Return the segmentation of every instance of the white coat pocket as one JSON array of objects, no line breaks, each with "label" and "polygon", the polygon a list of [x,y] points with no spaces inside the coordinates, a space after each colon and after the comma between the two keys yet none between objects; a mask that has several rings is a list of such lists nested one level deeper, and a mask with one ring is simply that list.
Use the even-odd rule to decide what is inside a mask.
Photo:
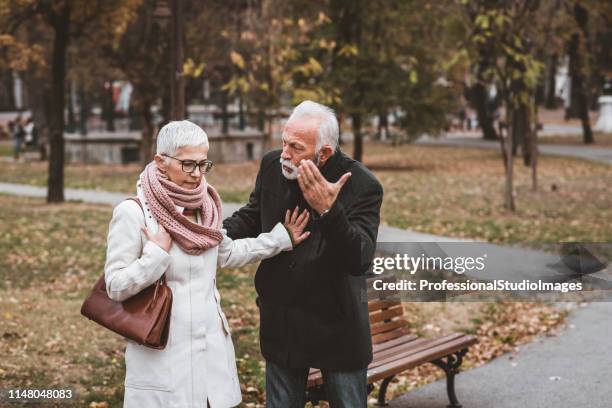
[{"label": "white coat pocket", "polygon": [[132,341],[128,341],[125,353],[126,372],[125,385],[126,387],[164,391],[171,391],[171,378],[169,356],[166,350],[156,350],[139,345]]}]

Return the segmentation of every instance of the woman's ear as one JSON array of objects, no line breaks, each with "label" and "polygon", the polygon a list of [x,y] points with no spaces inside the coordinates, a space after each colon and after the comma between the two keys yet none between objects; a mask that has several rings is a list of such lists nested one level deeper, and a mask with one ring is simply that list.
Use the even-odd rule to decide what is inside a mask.
[{"label": "woman's ear", "polygon": [[163,172],[165,173],[167,169],[167,164],[165,158],[158,154],[155,154],[154,159],[155,162],[158,169]]}]

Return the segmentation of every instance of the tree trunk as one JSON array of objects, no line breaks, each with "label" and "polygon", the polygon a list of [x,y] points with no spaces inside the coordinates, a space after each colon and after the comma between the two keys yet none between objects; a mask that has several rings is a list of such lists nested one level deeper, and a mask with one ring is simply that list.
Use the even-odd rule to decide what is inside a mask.
[{"label": "tree trunk", "polygon": [[574,100],[578,116],[581,120],[583,131],[583,140],[585,144],[589,144],[594,143],[594,139],[590,123],[588,108],[588,97],[586,87],[584,82],[583,65],[583,59],[579,49],[580,45],[580,34],[576,32],[571,35],[568,52],[570,57],[570,72],[572,87],[572,100]]},{"label": "tree trunk", "polygon": [[538,109],[537,104],[533,104],[533,108],[531,112],[533,113],[531,120],[529,120],[530,138],[529,136],[530,144],[530,158],[532,181],[532,191],[536,192],[538,188],[537,175],[537,169],[538,147],[537,139],[538,125]]},{"label": "tree trunk", "polygon": [[0,110],[4,110],[11,111],[15,110],[14,80],[13,75],[13,71],[8,69],[2,70],[2,84],[0,88],[3,88],[7,93],[0,93]]},{"label": "tree trunk", "polygon": [[516,156],[518,152],[518,146],[523,145],[526,131],[524,124],[525,124],[525,107],[522,103],[515,109],[513,109],[512,121],[511,125],[512,133],[512,155]]},{"label": "tree trunk", "polygon": [[530,156],[531,152],[530,147],[530,123],[529,106],[521,102],[518,107],[513,110],[513,115],[512,132],[513,138],[512,149],[512,153],[515,157],[517,154],[518,146],[521,146],[521,152],[525,166],[530,166]]},{"label": "tree trunk", "polygon": [[172,45],[171,49],[172,55],[172,61],[171,80],[172,86],[171,90],[172,110],[172,120],[181,120],[185,119],[186,108],[185,107],[185,79],[183,71],[184,57],[183,43],[184,29],[183,0],[171,0],[172,18]]},{"label": "tree trunk", "polygon": [[550,56],[549,61],[547,75],[546,93],[545,100],[545,107],[548,109],[556,109],[557,103],[555,92],[556,86],[556,77],[558,61],[558,56],[555,52]]},{"label": "tree trunk", "polygon": [[154,128],[153,117],[151,113],[151,103],[147,100],[143,100],[139,103],[142,126],[141,135],[141,163],[143,168],[153,159],[153,140]]},{"label": "tree trunk", "polygon": [[222,130],[222,134],[226,135],[228,133],[229,129],[229,124],[228,101],[228,96],[226,91],[222,91],[221,94],[221,110]]},{"label": "tree trunk", "polygon": [[361,162],[363,153],[363,139],[361,130],[362,122],[362,117],[360,113],[356,113],[352,115],[352,121],[354,149],[353,156],[354,159]]},{"label": "tree trunk", "polygon": [[244,130],[246,128],[246,124],[244,108],[244,103],[243,98],[241,93],[240,92],[238,96],[239,100],[239,118],[238,116],[239,122],[239,128],[240,130]]},{"label": "tree trunk", "polygon": [[483,139],[488,140],[497,140],[498,137],[493,124],[493,112],[490,111],[487,92],[486,88],[484,84],[478,82],[471,89],[472,103],[477,113],[477,118],[483,133]]},{"label": "tree trunk", "polygon": [[74,85],[74,81],[70,81],[69,86],[67,103],[68,115],[68,121],[66,125],[65,131],[69,133],[74,133],[77,127],[75,113],[73,93]]},{"label": "tree trunk", "polygon": [[53,25],[54,35],[52,57],[52,75],[51,98],[50,125],[50,151],[48,175],[48,183],[47,202],[52,203],[64,202],[64,119],[65,97],[66,55],[69,39],[70,9],[68,5],[65,5],[57,11],[57,16]]},{"label": "tree trunk", "polygon": [[110,80],[105,83],[104,87],[103,96],[103,114],[105,122],[105,128],[107,132],[116,132],[115,123],[115,112],[113,98],[113,87],[112,80]]},{"label": "tree trunk", "polygon": [[383,112],[379,114],[378,129],[378,135],[377,135],[380,141],[385,141],[388,139],[389,133],[387,112]]},{"label": "tree trunk", "polygon": [[79,122],[78,124],[79,128],[79,132],[82,136],[86,136],[88,133],[88,128],[87,123],[89,115],[89,109],[88,104],[87,95],[82,85],[81,85],[78,92],[79,106]]},{"label": "tree trunk", "polygon": [[506,177],[505,200],[505,208],[513,212],[515,211],[515,206],[513,190],[513,156],[511,153],[513,142],[513,111],[511,99],[509,97],[506,103],[507,126],[506,155],[507,162],[506,165]]}]

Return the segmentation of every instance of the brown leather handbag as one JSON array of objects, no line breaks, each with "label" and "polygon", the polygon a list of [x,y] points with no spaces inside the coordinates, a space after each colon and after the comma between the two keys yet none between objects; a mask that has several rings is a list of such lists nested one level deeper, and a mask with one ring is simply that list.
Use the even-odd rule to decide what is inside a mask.
[{"label": "brown leather handbag", "polygon": [[[81,314],[110,330],[149,348],[158,349],[164,349],[168,339],[172,301],[172,291],[167,285],[165,274],[153,284],[122,302],[118,302],[109,298],[106,289],[104,272],[95,285],[91,293],[85,300],[81,308]],[[138,203],[143,208],[138,198],[130,198]]]}]

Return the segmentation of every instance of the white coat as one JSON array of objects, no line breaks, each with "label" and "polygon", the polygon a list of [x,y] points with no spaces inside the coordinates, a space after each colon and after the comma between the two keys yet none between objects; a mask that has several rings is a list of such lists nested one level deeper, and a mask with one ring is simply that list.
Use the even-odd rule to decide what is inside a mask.
[{"label": "white coat", "polygon": [[138,195],[146,213],[132,200],[126,200],[115,207],[109,228],[105,275],[108,296],[117,301],[125,300],[153,283],[165,272],[167,283],[173,293],[173,300],[168,342],[164,350],[146,348],[129,339],[125,352],[126,373],[125,382],[124,408],[189,408],[193,407],[206,408],[207,399],[211,408],[232,407],[241,403],[241,395],[229,325],[220,307],[220,297],[216,285],[216,267],[238,267],[270,257],[292,248],[291,240],[285,228],[279,223],[269,232],[254,238],[231,240],[223,230],[224,240],[218,245],[197,256],[186,254],[175,242],[168,253],[153,242],[148,242],[140,227],[146,225],[153,233],[157,232],[158,224],[148,207],[139,183]]}]

